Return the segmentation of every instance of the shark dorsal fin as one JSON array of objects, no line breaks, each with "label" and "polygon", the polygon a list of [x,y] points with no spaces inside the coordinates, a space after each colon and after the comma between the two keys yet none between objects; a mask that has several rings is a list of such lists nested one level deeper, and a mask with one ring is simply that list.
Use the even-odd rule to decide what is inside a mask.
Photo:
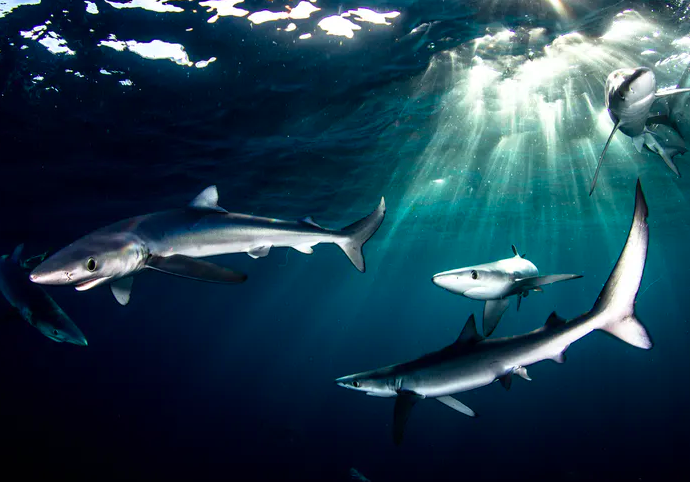
[{"label": "shark dorsal fin", "polygon": [[566,320],[558,315],[557,315],[555,311],[551,313],[551,314],[548,318],[544,326],[548,329],[553,328],[555,328],[566,324]]},{"label": "shark dorsal fin", "polygon": [[481,336],[477,332],[474,314],[471,314],[468,319],[461,333],[457,339],[452,346],[463,346],[469,344],[474,344],[482,340]]},{"label": "shark dorsal fin", "polygon": [[515,256],[519,256],[518,251],[515,245],[511,245],[512,250]]},{"label": "shark dorsal fin", "polygon": [[320,225],[315,222],[312,216],[309,216],[302,218],[300,221],[304,224],[319,228],[323,228]]},{"label": "shark dorsal fin", "polygon": [[189,203],[189,207],[194,209],[215,211],[216,212],[227,213],[226,210],[218,206],[219,194],[218,196],[217,186],[213,185],[206,188]]},{"label": "shark dorsal fin", "polygon": [[11,256],[11,260],[18,263],[20,262],[20,258],[22,250],[23,250],[24,244],[21,244],[16,247]]}]

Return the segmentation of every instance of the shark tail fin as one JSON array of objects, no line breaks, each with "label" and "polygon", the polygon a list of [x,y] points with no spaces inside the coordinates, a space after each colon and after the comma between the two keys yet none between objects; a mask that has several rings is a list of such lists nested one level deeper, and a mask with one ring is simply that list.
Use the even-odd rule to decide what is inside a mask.
[{"label": "shark tail fin", "polygon": [[645,266],[649,237],[649,227],[647,221],[648,207],[638,178],[636,190],[635,209],[631,227],[625,246],[616,264],[590,313],[593,317],[595,328],[603,331],[633,346],[644,349],[650,349],[654,345],[646,329],[636,317],[635,308],[635,300],[639,289]]},{"label": "shark tail fin", "polygon": [[365,272],[365,263],[362,250],[363,245],[374,235],[383,221],[386,209],[384,198],[381,198],[380,203],[376,210],[366,217],[342,229],[341,232],[344,236],[342,240],[337,242],[338,245],[348,257],[355,267],[361,272]]}]

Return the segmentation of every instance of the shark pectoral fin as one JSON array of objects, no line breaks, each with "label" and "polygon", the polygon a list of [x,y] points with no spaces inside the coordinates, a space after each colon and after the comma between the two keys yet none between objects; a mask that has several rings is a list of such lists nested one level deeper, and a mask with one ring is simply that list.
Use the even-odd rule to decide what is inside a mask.
[{"label": "shark pectoral fin", "polygon": [[293,250],[294,249],[304,254],[313,254],[313,252],[312,245],[308,244],[303,244],[301,245],[293,246]]},{"label": "shark pectoral fin", "polygon": [[271,247],[271,245],[268,245],[264,246],[260,246],[252,249],[247,252],[248,255],[254,259],[267,256],[269,254]]},{"label": "shark pectoral fin", "polygon": [[131,293],[133,282],[133,276],[127,276],[129,277],[122,278],[115,281],[110,284],[111,291],[118,303],[124,306],[128,304],[130,300]]},{"label": "shark pectoral fin", "polygon": [[507,390],[509,390],[512,384],[512,376],[513,372],[512,371],[508,373],[507,374],[500,377],[498,379],[503,387]]},{"label": "shark pectoral fin", "polygon": [[399,445],[402,441],[406,424],[412,409],[418,400],[422,398],[421,396],[414,392],[406,390],[400,390],[397,395],[394,410],[393,437],[395,445]]},{"label": "shark pectoral fin", "polygon": [[669,168],[673,171],[676,176],[681,177],[681,175],[677,167],[673,161],[672,158],[666,151],[663,147],[659,145],[658,153],[663,160]]},{"label": "shark pectoral fin", "polygon": [[516,285],[524,290],[532,289],[536,290],[538,287],[562,281],[582,278],[582,275],[570,274],[559,274],[555,275],[551,275],[532,277],[524,278],[516,280]]},{"label": "shark pectoral fin", "polygon": [[515,374],[528,381],[532,381],[532,380],[529,376],[526,368],[524,367],[519,367],[514,370]]},{"label": "shark pectoral fin", "polygon": [[247,280],[247,274],[234,271],[209,262],[181,255],[173,255],[166,257],[152,257],[147,263],[147,267],[158,271],[177,276],[203,281],[217,283],[241,283]]},{"label": "shark pectoral fin", "polygon": [[476,417],[477,415],[472,409],[462,403],[451,396],[436,397],[438,401],[451,408],[461,413],[471,417]]},{"label": "shark pectoral fin", "polygon": [[655,97],[658,99],[659,98],[690,92],[690,88],[683,88],[679,89],[670,89],[655,93]]},{"label": "shark pectoral fin", "polygon": [[595,173],[591,186],[589,195],[591,196],[595,188],[600,169],[606,152],[614,135],[619,127],[620,121],[617,121],[607,141],[598,161]]},{"label": "shark pectoral fin", "polygon": [[485,302],[483,318],[483,324],[484,336],[487,337],[492,334],[509,305],[509,300],[506,298],[498,300],[489,300]]},{"label": "shark pectoral fin", "polygon": [[226,210],[218,206],[218,202],[219,198],[217,189],[215,185],[206,188],[196,197],[190,202],[188,206],[194,209],[205,210],[222,213],[227,213]]},{"label": "shark pectoral fin", "polygon": [[637,136],[632,139],[634,145],[638,153],[641,153],[643,147],[645,143],[645,136],[643,135],[639,135],[641,136]]},{"label": "shark pectoral fin", "polygon": [[20,257],[24,247],[24,244],[19,244],[14,250],[11,256],[11,260],[16,263],[20,263]]}]

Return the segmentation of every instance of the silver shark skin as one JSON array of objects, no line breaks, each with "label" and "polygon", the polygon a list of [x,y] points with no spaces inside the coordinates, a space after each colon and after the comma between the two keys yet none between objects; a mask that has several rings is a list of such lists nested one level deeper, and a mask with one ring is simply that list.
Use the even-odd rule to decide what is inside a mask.
[{"label": "silver shark skin", "polygon": [[378,229],[385,215],[385,206],[383,198],[375,211],[363,219],[340,230],[332,230],[321,227],[310,218],[295,222],[231,213],[218,206],[218,194],[215,186],[209,186],[185,208],[143,215],[124,220],[98,230],[78,240],[49,257],[31,272],[30,279],[35,283],[53,285],[75,285],[77,290],[86,290],[108,282],[117,301],[124,306],[129,301],[133,275],[148,268],[183,277],[217,283],[240,283],[246,280],[245,275],[196,258],[243,252],[254,258],[267,256],[271,247],[291,247],[305,254],[312,254],[312,246],[323,243],[336,243],[360,272],[366,271],[361,247]]},{"label": "silver shark skin", "polygon": [[483,387],[499,380],[506,389],[510,387],[513,374],[529,380],[526,367],[544,360],[553,360],[561,364],[565,359],[564,353],[570,345],[596,330],[602,330],[633,346],[644,349],[652,349],[653,343],[647,331],[635,316],[635,302],[645,266],[649,236],[649,228],[647,222],[648,208],[638,179],[634,215],[626,243],[616,264],[593,307],[589,312],[567,322],[553,312],[543,327],[526,334],[498,339],[482,339],[477,333],[472,314],[456,342],[441,350],[409,362],[338,378],[334,381],[340,386],[380,397],[396,397],[393,435],[396,445],[402,441],[405,423],[415,402],[425,398],[434,398],[446,405],[469,416],[476,416],[473,411],[450,395]]},{"label": "silver shark skin", "polygon": [[516,247],[512,245],[514,257],[483,264],[442,272],[433,276],[432,282],[438,286],[452,293],[464,296],[471,299],[485,301],[483,320],[483,330],[485,338],[490,336],[495,329],[509,305],[508,297],[515,295],[519,298],[517,306],[519,311],[522,298],[528,296],[530,291],[542,291],[541,286],[567,280],[581,278],[581,275],[568,274],[540,276],[537,267],[531,262],[518,254]]},{"label": "silver shark skin", "polygon": [[49,295],[39,286],[31,282],[28,277],[28,271],[22,267],[20,257],[22,246],[19,245],[12,256],[3,255],[0,259],[0,290],[12,307],[10,315],[15,318],[21,318],[33,326],[45,336],[53,341],[70,343],[81,346],[88,346],[87,340],[81,331]]},{"label": "silver shark skin", "polygon": [[655,100],[660,98],[690,92],[690,89],[669,89],[658,93],[655,75],[649,68],[644,67],[632,68],[614,70],[607,78],[605,88],[605,104],[611,119],[614,123],[614,127],[600,156],[591,186],[589,195],[591,196],[595,188],[601,166],[606,152],[615,133],[619,130],[624,134],[632,138],[639,153],[645,143],[646,124],[650,114],[651,107]]}]

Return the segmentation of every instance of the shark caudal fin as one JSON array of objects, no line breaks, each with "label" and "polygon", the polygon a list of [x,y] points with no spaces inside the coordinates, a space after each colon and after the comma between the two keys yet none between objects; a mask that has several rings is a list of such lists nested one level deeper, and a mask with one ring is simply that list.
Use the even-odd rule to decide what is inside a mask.
[{"label": "shark caudal fin", "polygon": [[596,328],[612,335],[631,345],[644,349],[652,349],[653,343],[646,329],[637,318],[635,312],[635,301],[640,285],[646,261],[649,237],[649,227],[647,221],[648,207],[638,178],[636,189],[635,208],[632,223],[626,243],[618,260],[589,315],[591,316]]},{"label": "shark caudal fin", "polygon": [[355,267],[361,272],[365,272],[365,263],[362,250],[363,245],[369,240],[378,229],[384,218],[386,209],[384,198],[381,198],[380,203],[376,210],[366,217],[342,229],[341,233],[346,238],[337,242],[338,245],[348,257]]}]

